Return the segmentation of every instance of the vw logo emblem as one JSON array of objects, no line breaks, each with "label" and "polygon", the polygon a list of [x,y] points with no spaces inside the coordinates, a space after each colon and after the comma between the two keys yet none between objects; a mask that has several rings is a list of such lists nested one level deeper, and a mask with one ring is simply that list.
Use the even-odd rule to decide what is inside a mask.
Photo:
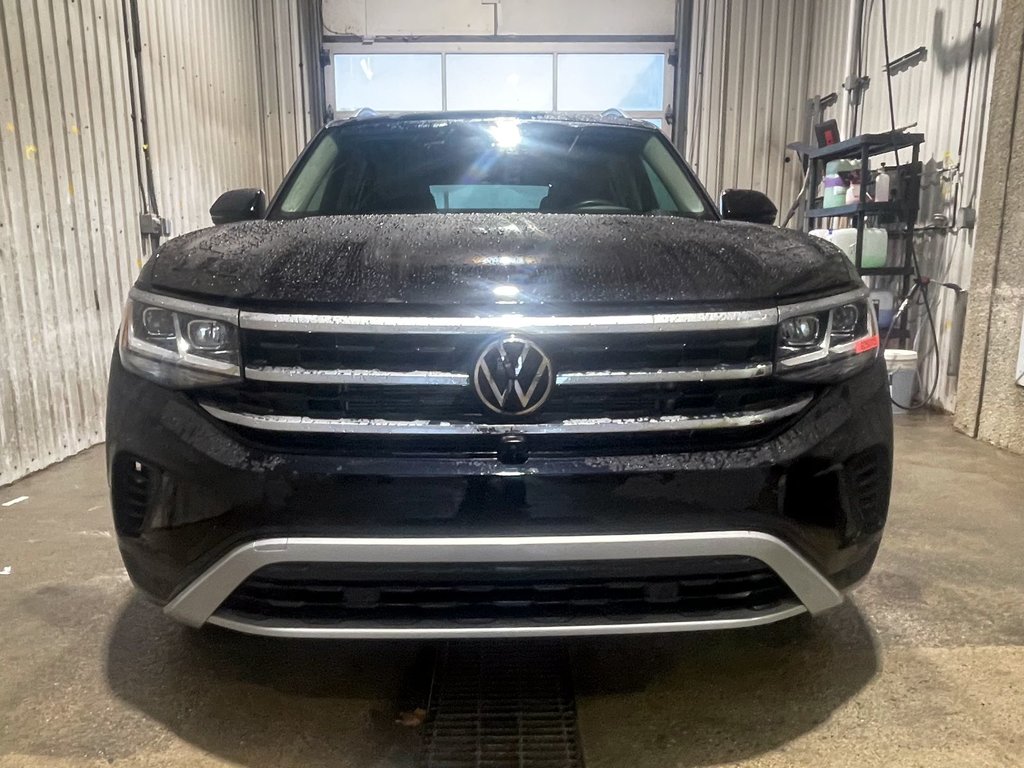
[{"label": "vw logo emblem", "polygon": [[548,400],[553,389],[554,378],[550,361],[546,354],[533,342],[513,335],[492,342],[481,353],[474,368],[473,381],[476,392],[481,401],[492,411],[509,416],[522,416],[534,412]]}]

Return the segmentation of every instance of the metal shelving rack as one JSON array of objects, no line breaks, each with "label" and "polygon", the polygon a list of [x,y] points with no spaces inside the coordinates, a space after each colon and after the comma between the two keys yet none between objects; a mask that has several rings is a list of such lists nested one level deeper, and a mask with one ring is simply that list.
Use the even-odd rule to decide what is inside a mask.
[{"label": "metal shelving rack", "polygon": [[[821,148],[798,143],[788,145],[801,156],[805,173],[810,170],[805,201],[805,230],[817,228],[819,221],[840,217],[850,218],[857,231],[854,264],[861,276],[887,276],[900,278],[899,296],[906,296],[911,288],[914,274],[912,238],[919,210],[921,168],[920,148],[925,136],[919,133],[887,132],[859,136]],[[825,175],[825,167],[828,162],[841,159],[860,160],[860,168],[866,168],[869,158],[889,154],[895,159],[894,150],[911,149],[910,163],[894,164],[886,168],[897,171],[896,197],[882,203],[870,201],[867,174],[862,174],[859,201],[853,204],[828,208],[822,207],[817,191]],[[903,240],[900,265],[872,268],[862,267],[864,230],[869,219],[888,230],[888,237]],[[890,338],[904,345],[910,340],[907,313],[903,313],[897,328],[891,329]]]}]

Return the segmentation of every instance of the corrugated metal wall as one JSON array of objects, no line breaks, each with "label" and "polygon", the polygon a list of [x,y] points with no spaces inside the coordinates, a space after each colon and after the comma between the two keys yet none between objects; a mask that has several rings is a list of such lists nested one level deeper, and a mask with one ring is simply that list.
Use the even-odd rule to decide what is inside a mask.
[{"label": "corrugated metal wall", "polygon": [[[843,91],[849,0],[693,0],[694,20],[691,47],[690,100],[687,155],[713,194],[726,187],[753,187],[767,192],[784,211],[790,205],[801,183],[798,162],[785,163],[787,142],[809,139],[808,98]],[[926,165],[920,223],[930,225],[932,214],[943,213],[955,220],[953,199],[960,181],[959,200],[974,201],[980,176],[998,0],[981,0],[962,159],[957,157],[975,4],[964,0],[889,1],[890,54],[894,59],[922,45],[928,48],[927,60],[893,78],[897,127],[913,123],[928,137],[922,155]],[[862,71],[871,78],[858,123],[858,132],[888,130],[890,123],[885,82],[880,0],[866,0],[865,47]],[[968,285],[974,232],[963,230],[947,234],[929,232],[916,238],[923,274]],[[942,358],[937,403],[952,411],[955,400],[956,377],[948,376],[953,348],[953,295],[933,289]],[[935,368],[929,333],[922,333],[916,344],[923,357],[922,380],[930,386]],[[840,117],[838,106],[825,117]]]},{"label": "corrugated metal wall", "polygon": [[308,74],[316,69],[316,48],[309,48],[310,34],[319,42],[318,7],[315,3],[272,0],[150,0],[139,3],[143,70],[150,124],[149,147],[160,215],[171,220],[174,235],[210,225],[208,208],[222,191],[239,187],[261,187],[272,192],[315,129],[317,116]]},{"label": "corrugated metal wall", "polygon": [[160,215],[170,219],[174,235],[210,225],[207,209],[220,193],[230,188],[264,186],[266,177],[262,153],[253,149],[261,146],[259,68],[253,3],[249,0],[151,0],[139,4],[143,80],[146,91],[149,130],[148,143]]},{"label": "corrugated metal wall", "polygon": [[[209,224],[207,209],[220,192],[235,186],[275,187],[320,120],[317,54],[320,36],[319,3],[314,0],[139,0],[138,6],[141,73],[136,66],[129,0],[38,1],[0,0],[0,361],[0,486],[102,440],[106,372],[122,303],[147,250],[137,222],[150,180],[161,215],[170,217],[174,235]],[[147,174],[138,150],[136,81],[145,82],[152,178]]]},{"label": "corrugated metal wall", "polygon": [[[999,0],[980,0],[970,92],[965,110],[969,58],[975,3],[964,0],[888,0],[889,53],[893,60],[922,46],[928,48],[926,60],[892,77],[896,126],[917,123],[915,130],[925,134],[920,224],[929,227],[938,213],[955,222],[957,206],[977,204],[981,176]],[[816,3],[807,95],[840,92],[844,74],[848,0],[820,0]],[[863,73],[871,78],[857,124],[858,132],[887,131],[891,125],[884,67],[885,62],[881,0],[866,0]],[[922,273],[935,279],[969,287],[975,231],[962,229],[951,232],[928,231],[914,238]],[[936,403],[951,412],[955,405],[958,338],[954,338],[954,293],[933,287],[932,300],[939,338],[940,361]],[[918,336],[914,343],[922,358],[921,382],[929,390],[935,380],[934,346],[923,313],[916,313]],[[962,121],[964,126],[963,154],[958,156]],[[842,122],[838,106],[829,114]],[[886,287],[882,279],[874,278],[876,287]]]},{"label": "corrugated metal wall", "polygon": [[136,220],[141,195],[132,150],[131,100],[127,79],[123,21],[119,0],[37,3],[1,0],[0,15],[0,281],[0,485],[101,441],[106,369],[123,299],[134,277],[141,245]]},{"label": "corrugated metal wall", "polygon": [[690,61],[690,102],[687,117],[687,146],[682,150],[713,197],[726,188],[755,188],[767,193],[780,208],[787,208],[799,190],[802,174],[799,164],[787,157],[786,144],[800,137],[805,128],[804,96],[807,86],[812,3],[807,0],[694,0]]},{"label": "corrugated metal wall", "polygon": [[319,64],[322,29],[319,0],[294,0],[290,2],[258,2],[256,21],[258,48],[261,52],[259,89],[262,120],[266,188],[269,193],[278,186],[300,151],[323,124],[323,71]]}]

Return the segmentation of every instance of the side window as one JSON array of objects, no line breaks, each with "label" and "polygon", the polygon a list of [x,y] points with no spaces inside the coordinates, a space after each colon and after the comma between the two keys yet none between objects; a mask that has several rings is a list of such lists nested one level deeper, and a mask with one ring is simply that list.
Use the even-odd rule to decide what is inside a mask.
[{"label": "side window", "polygon": [[281,211],[285,213],[300,211],[318,210],[324,194],[324,189],[330,178],[336,162],[339,151],[334,139],[326,134],[315,148],[303,167],[303,171],[296,178],[281,203]]},{"label": "side window", "polygon": [[[658,184],[652,183],[659,206],[664,206],[663,210],[678,212],[702,213],[706,210],[703,199],[695,187],[689,182],[675,158],[659,138],[652,137],[644,147],[642,155],[648,175],[657,178]],[[666,193],[671,204],[666,206],[661,195]]]},{"label": "side window", "polygon": [[323,212],[325,208],[325,198],[328,189],[343,172],[343,167],[339,164],[335,164],[331,171],[325,174],[322,179],[312,192],[306,207],[312,211]]},{"label": "side window", "polygon": [[643,162],[643,167],[652,189],[659,210],[673,212],[678,211],[678,207],[672,197],[664,183],[645,159]]}]

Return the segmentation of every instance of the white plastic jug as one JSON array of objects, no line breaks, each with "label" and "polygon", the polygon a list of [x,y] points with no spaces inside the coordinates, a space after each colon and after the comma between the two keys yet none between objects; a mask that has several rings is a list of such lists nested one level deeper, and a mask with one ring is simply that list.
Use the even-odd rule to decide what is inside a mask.
[{"label": "white plastic jug", "polygon": [[891,178],[887,172],[884,163],[881,168],[876,174],[875,179],[874,198],[875,202],[889,202],[891,194]]},{"label": "white plastic jug", "polygon": [[[871,268],[884,266],[887,260],[888,240],[888,234],[886,230],[881,228],[865,228],[864,235],[861,267]],[[837,229],[814,229],[808,234],[830,241],[842,250],[852,262],[855,262],[856,252],[857,232],[856,228],[841,228]]]},{"label": "white plastic jug", "polygon": [[870,299],[877,309],[877,315],[879,327],[886,330],[891,325],[894,314],[895,306],[895,296],[893,292],[889,290],[872,290],[870,294]]}]

